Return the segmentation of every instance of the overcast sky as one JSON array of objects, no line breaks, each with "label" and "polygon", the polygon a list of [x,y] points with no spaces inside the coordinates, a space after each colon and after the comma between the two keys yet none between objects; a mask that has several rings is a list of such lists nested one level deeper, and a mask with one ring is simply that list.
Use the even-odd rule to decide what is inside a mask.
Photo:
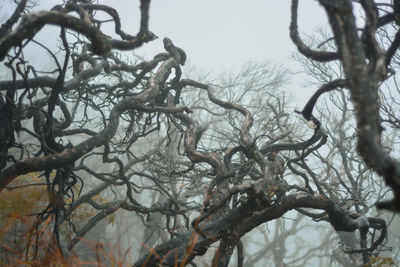
[{"label": "overcast sky", "polygon": [[[290,1],[252,0],[153,0],[151,6],[150,29],[161,38],[154,42],[150,47],[155,48],[149,53],[162,51],[162,38],[167,36],[177,45],[186,51],[190,64],[203,70],[226,71],[239,68],[248,61],[258,61],[271,60],[277,63],[287,64],[290,54],[296,50],[289,37],[290,9]],[[305,0],[300,2],[299,19],[300,30],[310,33],[317,27],[326,25],[326,17],[323,10],[315,1]],[[125,31],[136,32],[138,25],[138,13],[139,1],[125,0],[107,0],[100,3],[111,3],[120,13]],[[149,45],[144,49],[140,49],[135,52],[139,53],[149,50]],[[129,25],[135,25],[133,29]]]},{"label": "overcast sky", "polygon": [[[151,58],[156,54],[163,51],[162,42],[163,37],[169,37],[175,44],[186,51],[189,65],[202,72],[210,72],[216,75],[222,72],[237,71],[248,61],[262,62],[266,60],[282,65],[294,71],[298,71],[295,63],[288,58],[297,50],[289,38],[290,8],[290,0],[284,0],[278,1],[266,0],[152,0],[150,12],[150,29],[161,38],[134,51],[136,54]],[[309,0],[300,1],[299,10],[299,29],[302,34],[311,34],[318,27],[327,26],[325,12],[315,1]],[[112,6],[118,11],[122,21],[123,30],[131,34],[136,34],[139,27],[139,0],[99,0],[99,4],[107,4]],[[58,37],[59,29],[51,31],[51,27],[46,27],[35,39],[47,42]],[[313,88],[304,93],[300,83],[290,87],[290,91],[298,96],[300,101],[312,94]],[[10,0],[0,0],[0,19],[4,19],[6,14],[12,12],[13,8]],[[42,1],[38,9],[48,9],[60,1]],[[25,56],[37,57],[37,51]],[[110,23],[110,31],[114,25]]]}]

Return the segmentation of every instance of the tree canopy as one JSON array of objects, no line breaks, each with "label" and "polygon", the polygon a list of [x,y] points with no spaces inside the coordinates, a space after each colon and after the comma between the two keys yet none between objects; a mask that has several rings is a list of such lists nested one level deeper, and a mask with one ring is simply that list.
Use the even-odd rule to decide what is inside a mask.
[{"label": "tree canopy", "polygon": [[[312,41],[304,41],[298,30],[298,0],[291,0],[290,36],[298,51],[297,60],[319,88],[299,112],[290,108],[287,93],[281,88],[288,78],[287,71],[264,61],[246,65],[239,73],[216,81],[191,73],[183,73],[187,56],[185,50],[168,37],[163,38],[164,49],[149,60],[126,53],[153,42],[160,33],[151,32],[150,0],[140,0],[140,26],[137,32],[122,31],[118,8],[87,0],[64,1],[47,11],[31,11],[32,3],[27,0],[15,1],[15,11],[0,27],[0,60],[3,64],[0,85],[0,220],[15,215],[33,218],[28,227],[27,245],[1,248],[7,255],[23,253],[38,264],[49,263],[49,255],[59,255],[67,265],[72,252],[93,227],[124,210],[137,219],[131,234],[140,248],[136,251],[133,266],[195,266],[200,255],[213,254],[206,264],[213,266],[228,266],[236,248],[238,266],[251,266],[270,250],[274,256],[270,260],[276,265],[291,262],[290,266],[302,265],[315,256],[290,254],[278,229],[286,214],[296,216],[287,231],[288,235],[300,235],[303,230],[299,223],[309,217],[308,224],[315,225],[325,222],[337,235],[342,245],[336,250],[327,247],[333,261],[344,266],[359,266],[385,259],[390,245],[388,238],[392,219],[400,210],[400,166],[397,147],[399,88],[397,84],[399,64],[400,28],[400,1],[347,0],[319,1],[329,19],[330,31],[314,36]],[[275,238],[264,237],[269,242],[259,250],[246,246],[245,236],[253,236],[265,223],[276,221]],[[57,50],[34,39],[48,25],[56,26],[59,32]],[[49,55],[51,63],[28,62],[23,54],[29,44],[35,44]],[[0,234],[0,240],[10,238],[9,226],[14,222],[7,219]],[[114,24],[114,32],[106,32],[105,24]],[[44,226],[52,227],[49,235],[44,235]],[[15,191],[37,188],[19,195]],[[30,201],[8,201],[25,197]],[[46,241],[50,248],[39,246]],[[82,207],[89,207],[90,212],[82,211]],[[31,204],[36,197],[40,203]]]}]

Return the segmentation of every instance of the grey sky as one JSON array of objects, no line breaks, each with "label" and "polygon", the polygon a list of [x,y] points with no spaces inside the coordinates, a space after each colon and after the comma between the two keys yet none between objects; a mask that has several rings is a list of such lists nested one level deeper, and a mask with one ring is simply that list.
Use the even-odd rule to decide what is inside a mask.
[{"label": "grey sky", "polygon": [[[150,11],[150,29],[161,38],[136,50],[135,54],[151,58],[156,54],[163,51],[162,42],[163,37],[170,37],[175,44],[186,51],[189,65],[202,72],[210,72],[216,75],[222,72],[236,71],[249,61],[261,62],[269,59],[275,64],[280,64],[292,70],[297,71],[295,63],[289,60],[290,55],[297,50],[289,37],[290,9],[290,1],[251,0],[153,0]],[[327,24],[326,17],[323,10],[316,1],[306,0],[300,1],[299,10],[299,29],[302,34],[312,34],[313,30]],[[139,0],[99,0],[98,3],[111,5],[118,11],[122,21],[123,30],[131,34],[136,34],[139,26]],[[58,36],[60,30],[48,26],[34,38],[48,44]],[[296,83],[295,87],[289,88],[290,92],[295,94],[298,103],[304,103],[305,99],[314,92],[315,87],[299,93],[300,83]],[[14,8],[10,6],[11,0],[0,0],[0,18],[4,19],[6,14],[12,12]],[[45,51],[36,45],[32,45],[33,50],[29,56],[28,52],[25,57],[33,59]],[[42,1],[40,6],[34,9],[49,9],[60,1]],[[114,25],[110,22],[107,27],[111,36]]]},{"label": "grey sky", "polygon": [[[161,38],[151,44],[134,52],[138,54],[143,53],[149,57],[162,50],[162,38],[166,36],[172,39],[175,44],[183,48],[187,53],[191,64],[201,69],[206,70],[224,71],[233,68],[238,68],[250,60],[261,61],[270,59],[278,63],[287,63],[289,55],[296,50],[289,38],[290,1],[254,0],[153,0],[151,6],[150,29]],[[316,27],[326,25],[326,17],[323,10],[315,1],[307,0],[300,2],[299,15],[299,23],[300,31],[311,33]],[[132,34],[137,33],[139,18],[139,1],[125,0],[98,0],[102,4],[109,4],[117,9],[122,20],[123,29]],[[0,19],[4,13],[11,13],[13,9],[9,6],[10,0],[0,0],[4,4],[0,12]],[[42,1],[38,9],[49,9],[58,1]]]},{"label": "grey sky", "polygon": [[[137,49],[136,53],[144,53],[149,56],[162,50],[162,38],[166,36],[172,39],[175,44],[183,48],[187,52],[189,63],[202,70],[227,71],[231,69],[237,69],[250,60],[261,61],[269,59],[277,63],[288,63],[288,57],[295,49],[289,38],[290,6],[290,1],[254,0],[153,0],[151,8],[150,29],[161,38],[144,49]],[[317,27],[326,24],[326,20],[324,12],[315,1],[307,0],[301,2],[299,11],[300,29],[310,33]],[[125,30],[132,32],[129,25],[134,25],[133,32],[137,30],[138,1],[124,0],[108,0],[101,3],[111,3],[120,13]]]}]

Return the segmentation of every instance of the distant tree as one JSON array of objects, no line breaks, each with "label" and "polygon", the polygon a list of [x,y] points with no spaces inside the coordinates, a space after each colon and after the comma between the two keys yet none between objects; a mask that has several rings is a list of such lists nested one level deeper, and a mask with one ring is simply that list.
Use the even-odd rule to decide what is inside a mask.
[{"label": "distant tree", "polygon": [[[228,266],[236,246],[238,266],[243,266],[246,247],[241,239],[264,223],[279,219],[290,211],[296,211],[298,220],[304,216],[328,223],[338,233],[346,252],[356,256],[344,256],[342,264],[366,264],[377,259],[370,254],[383,252],[387,233],[387,222],[371,208],[377,200],[379,207],[397,211],[399,207],[399,170],[397,161],[389,156],[382,140],[382,121],[396,128],[396,112],[389,107],[384,108],[379,97],[379,86],[394,77],[396,52],[400,42],[398,30],[400,4],[396,1],[382,4],[371,1],[319,1],[327,11],[335,42],[330,51],[325,45],[314,51],[300,39],[297,28],[297,0],[292,1],[291,37],[303,55],[316,62],[339,62],[338,67],[343,76],[326,80],[300,113],[313,124],[308,128],[298,121],[299,116],[287,108],[287,97],[279,88],[286,78],[285,71],[266,64],[249,64],[236,76],[216,82],[183,78],[183,68],[187,54],[167,37],[163,39],[165,51],[148,60],[130,57],[121,51],[131,51],[157,38],[149,29],[149,0],[140,0],[140,27],[136,36],[124,32],[116,9],[89,1],[68,1],[49,10],[23,15],[27,10],[27,1],[18,1],[14,14],[0,28],[0,59],[8,70],[7,75],[0,83],[0,193],[19,189],[14,185],[24,174],[40,173],[38,186],[44,186],[48,197],[45,208],[36,213],[34,225],[36,241],[40,240],[44,223],[53,227],[50,246],[42,255],[47,256],[56,253],[66,256],[97,223],[121,209],[136,214],[139,219],[134,227],[143,230],[143,236],[136,235],[135,243],[142,242],[139,256],[133,266],[158,266],[195,265],[196,256],[204,255],[214,243],[219,242],[210,262],[211,266]],[[24,54],[28,44],[37,44],[52,58],[55,69],[40,69],[26,61]],[[271,243],[274,264],[284,264],[285,256],[305,264],[308,260],[307,255],[289,254],[278,233]],[[331,105],[339,108],[335,111],[325,109],[312,113],[316,102],[322,93],[347,87],[354,106],[354,115],[349,109],[346,93],[331,94]],[[56,25],[60,30],[59,47],[54,49],[35,40],[35,35],[47,25]],[[353,4],[366,12],[361,32],[355,23]],[[395,198],[390,202],[381,201],[388,196],[381,182],[371,170],[383,176]],[[394,27],[386,31],[385,45],[379,45],[375,31],[388,26]],[[84,205],[92,208],[83,222],[77,222],[76,213]],[[106,22],[115,24],[115,33],[103,32]],[[296,234],[303,228],[293,222],[289,233]],[[247,265],[255,262],[260,258],[256,254],[248,256]],[[364,163],[354,151],[354,138]],[[343,255],[340,247],[335,260],[340,263]],[[352,128],[352,115],[358,123]],[[378,115],[381,108],[386,116]]]}]

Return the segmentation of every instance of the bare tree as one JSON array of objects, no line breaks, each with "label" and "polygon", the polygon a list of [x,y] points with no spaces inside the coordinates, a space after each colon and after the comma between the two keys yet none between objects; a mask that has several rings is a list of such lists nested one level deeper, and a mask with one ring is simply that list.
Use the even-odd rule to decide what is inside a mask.
[{"label": "bare tree", "polygon": [[[293,210],[316,221],[325,221],[337,232],[354,233],[344,252],[358,255],[349,260],[357,264],[370,262],[370,253],[380,253],[387,234],[387,222],[371,209],[371,202],[387,196],[370,170],[382,175],[394,194],[394,202],[380,202],[379,207],[398,209],[398,164],[385,150],[382,144],[379,111],[378,85],[387,79],[388,71],[399,44],[398,32],[384,54],[374,35],[378,28],[397,23],[398,1],[383,6],[372,1],[359,1],[366,15],[365,25],[359,37],[352,9],[358,2],[347,1],[320,1],[327,11],[336,43],[333,51],[313,50],[302,42],[297,31],[297,0],[292,1],[291,37],[301,53],[317,62],[337,61],[345,77],[326,81],[300,113],[315,125],[310,130],[296,123],[297,115],[287,109],[287,97],[279,89],[284,79],[284,72],[265,64],[247,66],[238,76],[218,83],[183,78],[182,69],[186,60],[186,53],[168,38],[163,39],[165,51],[148,60],[127,57],[122,51],[131,51],[158,37],[149,30],[149,0],[140,0],[140,27],[136,36],[124,32],[117,12],[114,8],[89,1],[69,1],[50,10],[28,14],[21,18],[26,9],[26,1],[19,1],[13,16],[1,27],[0,44],[0,58],[9,71],[9,76],[0,82],[0,143],[1,155],[0,192],[17,189],[11,184],[24,174],[38,171],[48,196],[47,206],[38,213],[34,225],[40,238],[40,228],[50,217],[53,230],[51,245],[44,255],[69,251],[101,220],[121,209],[135,213],[144,225],[164,231],[157,238],[145,233],[142,240],[148,245],[133,266],[170,266],[195,264],[195,257],[206,253],[213,244],[219,242],[210,264],[214,266],[228,266],[236,246],[238,254],[238,265],[243,267],[244,259],[243,237],[264,223],[278,219]],[[357,129],[347,136],[349,126],[347,100],[343,92],[332,100],[339,107],[340,121],[333,124],[338,130],[334,133],[328,129],[335,112],[311,114],[319,95],[337,88],[348,88],[354,105]],[[54,61],[55,70],[43,70],[29,64],[23,57],[27,44],[35,44],[43,48]],[[60,232],[74,221],[73,212],[83,205],[90,205],[97,213],[74,229],[72,238],[66,241]],[[47,25],[56,25],[60,31],[58,52],[35,40],[35,35]],[[284,263],[285,247],[272,247],[275,264]],[[359,160],[347,139],[355,136],[358,141],[358,149],[366,164]],[[114,39],[103,31],[104,23],[115,24]],[[291,258],[295,260],[307,260],[307,253],[303,258],[294,253]],[[328,147],[327,156],[318,150],[323,146]],[[106,202],[96,201],[95,195],[107,198]],[[110,19],[100,19],[99,13],[105,13]],[[294,224],[291,231],[295,234],[298,229]],[[99,181],[88,188],[91,180]],[[282,241],[277,237],[275,245]]]},{"label": "bare tree", "polygon": [[[310,100],[302,112],[303,116],[307,119],[311,119],[312,109],[319,96],[325,92],[340,88],[348,88],[355,111],[355,117],[357,122],[358,150],[369,167],[374,170],[385,179],[387,185],[393,189],[394,200],[390,201],[383,201],[378,206],[385,209],[397,210],[399,206],[398,188],[399,164],[384,148],[381,144],[382,127],[380,113],[379,88],[393,73],[392,64],[399,46],[398,22],[397,17],[399,6],[398,1],[389,1],[385,3],[377,3],[373,1],[337,1],[333,3],[326,1],[319,1],[326,11],[333,35],[332,39],[326,41],[335,41],[335,47],[334,51],[316,50],[307,46],[300,38],[297,27],[297,15],[298,1],[294,0],[292,3],[290,33],[293,41],[297,46],[300,53],[313,60],[319,62],[339,61],[345,78],[330,81],[321,87]],[[380,45],[377,35],[377,31],[388,29],[392,36],[385,45]],[[356,17],[353,12],[356,7],[360,8],[365,15],[363,28],[359,29],[356,24]]]}]

